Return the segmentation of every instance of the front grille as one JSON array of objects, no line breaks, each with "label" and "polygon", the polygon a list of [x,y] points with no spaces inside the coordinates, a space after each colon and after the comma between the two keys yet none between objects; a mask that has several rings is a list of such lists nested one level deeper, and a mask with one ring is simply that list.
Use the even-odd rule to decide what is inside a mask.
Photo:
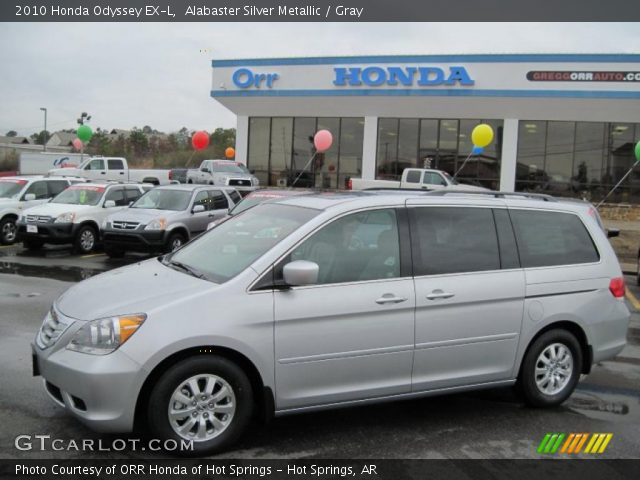
[{"label": "front grille", "polygon": [[229,186],[251,186],[251,180],[246,179],[230,179],[229,182]]},{"label": "front grille", "polygon": [[46,223],[50,222],[51,218],[50,216],[26,215],[26,221],[29,223]]},{"label": "front grille", "polygon": [[139,222],[116,221],[113,221],[112,224],[113,228],[117,229],[126,230],[132,230],[136,229],[139,225]]},{"label": "front grille", "polygon": [[113,233],[104,233],[104,240],[107,242],[114,242],[130,244],[134,245],[143,243],[138,237],[130,235]]},{"label": "front grille", "polygon": [[61,319],[54,309],[52,308],[45,318],[40,330],[37,340],[38,346],[42,348],[47,348],[51,346],[55,343],[70,324]]}]

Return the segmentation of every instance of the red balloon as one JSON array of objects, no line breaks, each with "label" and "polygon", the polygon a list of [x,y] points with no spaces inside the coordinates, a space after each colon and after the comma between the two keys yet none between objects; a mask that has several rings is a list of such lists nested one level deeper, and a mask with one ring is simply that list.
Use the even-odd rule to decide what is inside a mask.
[{"label": "red balloon", "polygon": [[202,150],[206,148],[209,144],[209,134],[205,131],[198,131],[193,134],[192,139],[192,145],[195,150]]}]

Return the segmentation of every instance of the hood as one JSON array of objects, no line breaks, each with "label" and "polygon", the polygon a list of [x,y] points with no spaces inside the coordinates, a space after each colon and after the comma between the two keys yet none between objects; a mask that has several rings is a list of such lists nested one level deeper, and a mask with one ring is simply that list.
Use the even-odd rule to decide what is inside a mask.
[{"label": "hood", "polygon": [[142,224],[146,224],[155,219],[160,217],[168,219],[175,215],[185,213],[181,211],[135,208],[125,208],[125,209],[110,216],[108,221],[118,221],[137,222]]},{"label": "hood", "polygon": [[146,261],[106,272],[81,282],[68,289],[56,302],[56,307],[63,315],[80,320],[93,320],[114,315],[137,313],[146,313],[163,305],[189,295],[196,295],[211,288],[213,284],[165,266],[155,258]]},{"label": "hood", "polygon": [[17,203],[19,202],[19,200],[15,198],[11,197],[4,197],[0,198],[0,204],[4,205],[10,202]]},{"label": "hood", "polygon": [[67,212],[81,212],[81,211],[101,207],[86,205],[65,204],[53,203],[45,203],[45,204],[32,207],[24,210],[24,215],[37,215],[55,217]]}]

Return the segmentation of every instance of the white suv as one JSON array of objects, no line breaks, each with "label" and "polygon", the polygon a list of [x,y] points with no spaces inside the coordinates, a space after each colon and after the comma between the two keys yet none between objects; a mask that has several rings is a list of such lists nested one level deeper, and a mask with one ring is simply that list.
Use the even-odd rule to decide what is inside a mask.
[{"label": "white suv", "polygon": [[126,207],[141,196],[148,189],[147,185],[114,183],[110,184],[92,183],[85,183],[71,186],[51,200],[49,203],[25,210],[16,223],[18,237],[27,249],[38,249],[44,244],[73,244],[79,253],[87,253],[93,250],[99,238],[99,228],[106,217]]},{"label": "white suv", "polygon": [[15,242],[17,233],[16,222],[23,210],[46,202],[67,188],[71,184],[85,181],[81,179],[59,178],[45,178],[41,176],[15,176],[0,178],[0,244],[9,245]]}]

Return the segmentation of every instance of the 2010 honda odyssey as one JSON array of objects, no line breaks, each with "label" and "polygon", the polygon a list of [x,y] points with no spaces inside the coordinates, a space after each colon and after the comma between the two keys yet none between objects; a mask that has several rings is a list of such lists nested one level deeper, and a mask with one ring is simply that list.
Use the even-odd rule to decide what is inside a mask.
[{"label": "2010 honda odyssey", "polygon": [[56,402],[96,431],[130,431],[136,421],[144,421],[156,437],[193,440],[196,454],[212,453],[238,439],[255,412],[282,414],[325,408],[517,384],[527,404],[550,407],[564,402],[593,364],[613,357],[624,348],[630,314],[623,300],[625,286],[618,262],[590,204],[504,194],[338,193],[298,196],[262,204],[235,216],[172,254],[108,272],[77,284],[56,300],[34,341],[34,369],[44,377],[46,390]]}]

